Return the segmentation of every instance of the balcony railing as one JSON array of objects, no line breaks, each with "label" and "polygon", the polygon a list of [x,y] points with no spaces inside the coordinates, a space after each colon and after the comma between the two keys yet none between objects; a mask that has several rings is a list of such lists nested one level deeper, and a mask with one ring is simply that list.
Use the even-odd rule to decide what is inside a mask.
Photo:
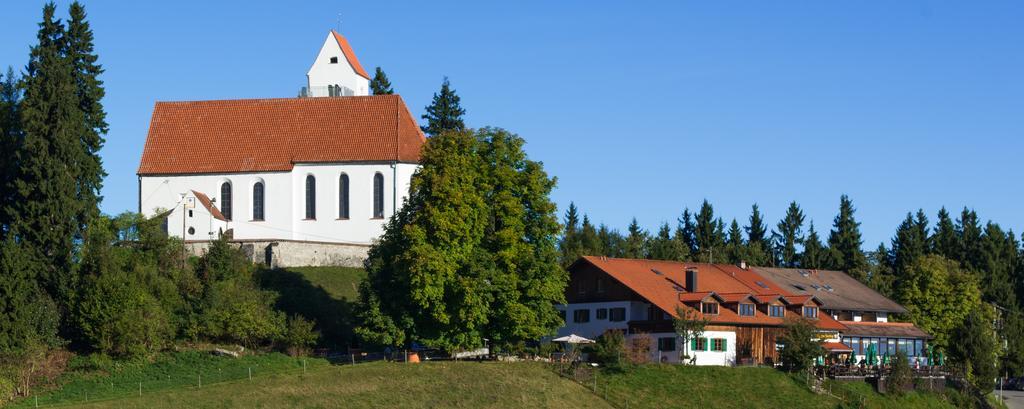
[{"label": "balcony railing", "polygon": [[299,97],[330,97],[353,96],[355,95],[354,90],[344,86],[336,85],[331,86],[317,86],[309,87],[305,86],[300,88]]}]

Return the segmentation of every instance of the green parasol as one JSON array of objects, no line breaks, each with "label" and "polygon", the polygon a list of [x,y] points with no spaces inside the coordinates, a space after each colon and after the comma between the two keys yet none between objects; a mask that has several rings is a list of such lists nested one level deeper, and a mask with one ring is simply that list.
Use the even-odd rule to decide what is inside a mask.
[{"label": "green parasol", "polygon": [[849,355],[848,364],[852,366],[852,365],[856,365],[856,357],[855,353],[851,352]]},{"label": "green parasol", "polygon": [[930,343],[927,347],[927,365],[930,367],[934,365],[934,351],[933,347]]},{"label": "green parasol", "polygon": [[872,366],[877,364],[877,353],[876,348],[878,347],[873,343],[868,346],[866,354],[866,361],[867,365]]},{"label": "green parasol", "polygon": [[943,366],[944,364],[944,355],[942,351],[940,350],[937,354],[937,365],[939,366]]},{"label": "green parasol", "polygon": [[887,350],[886,354],[882,355],[882,365],[888,365],[890,360],[889,352]]}]

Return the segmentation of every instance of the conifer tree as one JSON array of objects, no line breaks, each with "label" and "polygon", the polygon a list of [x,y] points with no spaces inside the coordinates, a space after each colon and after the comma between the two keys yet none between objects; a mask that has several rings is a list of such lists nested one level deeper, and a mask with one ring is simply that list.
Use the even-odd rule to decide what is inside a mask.
[{"label": "conifer tree", "polygon": [[13,201],[13,178],[18,168],[16,155],[21,143],[22,136],[20,128],[19,109],[21,93],[17,85],[17,77],[12,67],[8,67],[6,75],[0,74],[0,241],[4,236],[10,221],[8,214],[9,209],[4,208]]},{"label": "conifer tree", "polygon": [[981,241],[981,264],[980,268],[982,297],[986,301],[1008,310],[1016,310],[1017,306],[1014,282],[1013,283],[1014,273],[1017,267],[1018,245],[1015,235],[1011,232],[1005,234],[998,224],[989,221],[986,225]]},{"label": "conifer tree", "polygon": [[609,257],[622,257],[623,255],[625,245],[624,242],[625,240],[618,231],[610,229],[602,223],[597,230],[598,240],[603,251],[601,255]]},{"label": "conifer tree", "polygon": [[686,254],[684,247],[681,241],[675,239],[672,235],[672,231],[668,223],[663,223],[660,227],[656,235],[652,237],[648,246],[650,259],[661,260],[684,261]]},{"label": "conifer tree", "polygon": [[25,93],[20,108],[24,137],[17,156],[18,170],[14,177],[14,199],[8,204],[12,209],[11,230],[33,261],[41,263],[39,270],[44,287],[58,302],[67,302],[75,286],[74,263],[75,242],[82,239],[81,221],[84,214],[91,214],[91,209],[84,209],[80,189],[78,164],[85,166],[82,139],[88,130],[79,100],[74,67],[67,55],[67,37],[62,23],[54,17],[55,7],[51,2],[45,6],[38,36],[39,43],[32,47],[22,87]]},{"label": "conifer tree", "polygon": [[634,216],[631,223],[628,227],[628,235],[626,238],[624,253],[623,257],[630,258],[646,258],[646,252],[647,232],[642,229],[638,224],[637,220]]},{"label": "conifer tree", "polygon": [[382,69],[378,66],[375,71],[374,77],[370,80],[370,88],[373,95],[390,95],[394,94],[390,81]]},{"label": "conifer tree", "polygon": [[982,230],[976,212],[965,207],[957,221],[956,229],[959,245],[959,257],[955,258],[960,262],[968,269],[974,271],[978,271],[982,268],[983,260],[981,239],[982,235]]},{"label": "conifer tree", "polygon": [[736,219],[733,219],[730,225],[725,250],[726,262],[733,264],[737,264],[745,260],[748,255],[747,251],[748,249],[746,243],[744,243],[743,234],[741,229]]},{"label": "conifer tree", "polygon": [[726,239],[724,229],[724,224],[720,218],[715,218],[712,205],[705,199],[702,204],[701,208],[696,217],[694,232],[694,237],[697,248],[695,259],[701,262],[714,262],[715,256],[715,251],[719,252],[719,260],[725,259],[722,254]]},{"label": "conifer tree", "polygon": [[943,206],[938,213],[938,219],[931,240],[933,247],[932,252],[950,260],[960,261],[960,252],[956,229],[948,211]]},{"label": "conifer tree", "polygon": [[909,213],[897,229],[896,235],[892,240],[892,270],[894,274],[894,286],[900,289],[904,277],[908,269],[917,259],[926,255],[930,247],[928,243],[928,221],[923,211],[919,210],[916,219]]},{"label": "conifer tree", "polygon": [[800,268],[817,269],[825,268],[828,260],[828,251],[823,245],[814,227],[813,220],[809,225],[808,234],[804,242],[804,249],[800,257]]},{"label": "conifer tree", "polygon": [[75,165],[79,203],[82,212],[78,215],[80,228],[84,231],[88,228],[89,223],[99,215],[100,192],[105,174],[99,152],[104,143],[104,136],[109,130],[101,100],[105,94],[103,83],[98,77],[104,71],[98,63],[98,57],[94,51],[93,35],[90,25],[86,20],[86,13],[82,4],[75,0],[68,9],[70,17],[67,28],[66,55],[73,68],[72,75],[75,85],[79,108],[83,116],[84,126],[79,137],[81,145]]},{"label": "conifer tree", "polygon": [[868,281],[868,286],[889,298],[895,298],[894,289],[894,279],[890,251],[886,248],[884,243],[880,243],[877,249],[869,254],[870,263],[870,275]]},{"label": "conifer tree", "polygon": [[772,265],[771,254],[771,241],[768,236],[766,227],[761,213],[756,202],[752,207],[752,211],[749,219],[749,223],[745,228],[747,235],[746,248],[744,254],[745,261],[752,265],[765,266]]},{"label": "conifer tree", "polygon": [[854,216],[855,210],[851,201],[847,195],[841,195],[840,213],[835,217],[833,226],[829,238],[829,268],[843,271],[862,282],[866,282],[867,270],[867,259],[861,247],[863,243],[859,229],[860,223],[856,221]]},{"label": "conifer tree", "polygon": [[460,131],[466,128],[462,118],[466,111],[460,105],[460,98],[451,87],[448,78],[445,77],[439,93],[435,93],[431,104],[426,107],[426,114],[422,115],[422,119],[427,120],[427,125],[420,128],[428,135],[435,136],[447,131]]},{"label": "conifer tree", "polygon": [[798,265],[799,261],[799,254],[797,249],[797,245],[802,245],[804,240],[802,229],[805,217],[797,202],[792,201],[787,209],[785,217],[777,223],[777,232],[773,230],[773,239],[779,264],[785,267],[794,267]]},{"label": "conifer tree", "polygon": [[579,239],[582,255],[587,255],[592,256],[604,254],[595,226],[590,221],[588,216],[584,214],[582,225],[580,231],[580,239]]},{"label": "conifer tree", "polygon": [[580,256],[581,250],[581,246],[579,234],[579,217],[578,210],[574,203],[571,202],[566,212],[564,226],[564,232],[559,245],[561,256],[561,262],[564,267],[568,267],[572,263]]},{"label": "conifer tree", "polygon": [[692,214],[687,207],[678,220],[678,225],[675,234],[675,239],[681,242],[685,248],[687,255],[687,261],[698,252],[695,237],[695,233],[696,227],[694,223]]}]

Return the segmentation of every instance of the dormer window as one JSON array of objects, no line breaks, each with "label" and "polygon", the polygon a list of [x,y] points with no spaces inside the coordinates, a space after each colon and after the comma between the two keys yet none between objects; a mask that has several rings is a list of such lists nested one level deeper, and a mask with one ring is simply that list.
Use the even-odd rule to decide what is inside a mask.
[{"label": "dormer window", "polygon": [[755,305],[748,303],[739,304],[738,312],[740,316],[755,316]]},{"label": "dormer window", "polygon": [[770,305],[769,308],[769,316],[774,317],[784,317],[785,313],[785,309],[783,306],[779,305]]},{"label": "dormer window", "polygon": [[719,304],[716,302],[701,302],[701,313],[709,315],[717,315],[719,311]]},{"label": "dormer window", "polygon": [[808,318],[815,318],[816,320],[818,313],[818,308],[814,306],[804,306],[803,309],[803,315]]},{"label": "dormer window", "polygon": [[338,62],[338,57],[334,56],[336,57],[330,57],[330,64],[337,64]]}]

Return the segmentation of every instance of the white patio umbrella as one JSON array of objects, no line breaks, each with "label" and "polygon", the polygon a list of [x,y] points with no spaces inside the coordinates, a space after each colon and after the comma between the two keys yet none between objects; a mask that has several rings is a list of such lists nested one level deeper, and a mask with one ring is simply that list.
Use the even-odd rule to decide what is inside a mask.
[{"label": "white patio umbrella", "polygon": [[553,342],[563,342],[571,344],[589,344],[594,343],[596,341],[582,337],[575,334],[570,334],[570,335],[552,339]]}]

